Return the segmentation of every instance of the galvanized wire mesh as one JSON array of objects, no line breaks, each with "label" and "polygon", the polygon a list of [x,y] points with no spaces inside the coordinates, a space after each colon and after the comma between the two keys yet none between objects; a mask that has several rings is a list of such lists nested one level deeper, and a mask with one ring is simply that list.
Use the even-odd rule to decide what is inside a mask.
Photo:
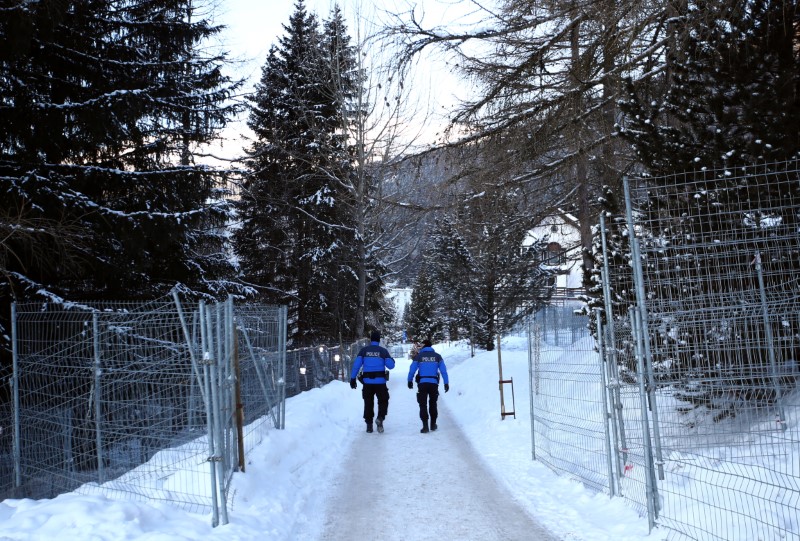
[{"label": "galvanized wire mesh", "polygon": [[282,427],[285,371],[285,308],[262,306],[234,307],[231,301],[214,305],[182,303],[176,295],[146,303],[107,303],[102,306],[29,304],[14,306],[14,393],[11,485],[4,485],[4,496],[43,498],[74,490],[131,499],[161,499],[191,510],[213,510],[215,526],[221,511],[225,523],[231,474],[242,466],[241,454],[257,443],[260,424],[269,421]]},{"label": "galvanized wire mesh", "polygon": [[287,370],[288,376],[286,388],[287,396],[291,396],[316,387],[320,387],[334,380],[349,381],[352,364],[360,348],[368,344],[369,340],[363,339],[350,344],[329,346],[323,345],[292,350],[287,351]]},{"label": "galvanized wire mesh", "polygon": [[[666,527],[670,539],[763,540],[800,539],[800,392],[797,388],[800,327],[800,175],[797,161],[730,171],[712,171],[631,181],[627,201],[637,307],[610,301],[630,299],[631,276],[614,274],[632,270],[626,265],[609,266],[612,275],[603,277],[606,286],[625,284],[626,292],[607,292],[604,314],[595,314],[599,341],[573,341],[568,311],[538,316],[529,326],[534,454],[551,468],[582,480],[588,486],[625,497],[654,526]],[[596,350],[603,354],[597,364],[591,354]],[[605,257],[609,260],[616,247],[609,247]],[[611,457],[604,470],[604,455]]]},{"label": "galvanized wire mesh", "polygon": [[13,442],[14,422],[11,402],[3,401],[0,404],[0,500],[4,499],[6,494],[10,493],[9,489],[14,486],[14,469]]},{"label": "galvanized wire mesh", "polygon": [[529,322],[531,341],[531,399],[533,418],[534,457],[559,473],[578,478],[596,490],[606,490],[609,482],[608,468],[610,458],[606,449],[605,413],[602,402],[601,361],[587,327],[587,317],[574,313],[582,304],[568,301],[561,305],[544,307]]},{"label": "galvanized wire mesh", "polygon": [[[655,481],[653,509],[658,522],[695,539],[777,539],[798,534],[797,509],[800,504],[800,437],[797,384],[800,347],[800,180],[796,162],[632,181],[628,201],[639,252],[637,278],[641,355],[648,389],[653,455],[659,470]],[[707,498],[708,491],[691,481],[701,478],[713,488],[714,500]]]},{"label": "galvanized wire mesh", "polygon": [[244,425],[248,428],[246,435],[258,427],[257,421],[269,418],[275,427],[283,428],[285,399],[288,395],[286,385],[287,375],[282,307],[245,304],[234,306],[234,319],[237,331],[237,352],[239,363],[241,394],[240,402],[243,411]]},{"label": "galvanized wire mesh", "polygon": [[188,357],[178,321],[162,305],[153,311],[133,304],[118,303],[100,311],[77,307],[69,309],[54,305],[16,305],[16,360],[15,380],[18,391],[19,457],[22,479],[17,494],[35,498],[51,497],[89,482],[102,483],[116,478],[134,467],[149,461],[160,449],[193,441],[205,423],[205,412],[196,387],[188,376]]},{"label": "galvanized wire mesh", "polygon": [[[587,316],[578,312],[581,303],[574,302],[559,306],[550,306],[536,313],[528,322],[533,456],[559,474],[577,479],[591,489],[627,498],[643,516],[647,514],[647,479],[645,433],[641,407],[641,395],[637,381],[623,380],[614,365],[601,355],[602,348],[589,333]],[[630,329],[622,329],[617,335],[620,343],[631,343]]]}]

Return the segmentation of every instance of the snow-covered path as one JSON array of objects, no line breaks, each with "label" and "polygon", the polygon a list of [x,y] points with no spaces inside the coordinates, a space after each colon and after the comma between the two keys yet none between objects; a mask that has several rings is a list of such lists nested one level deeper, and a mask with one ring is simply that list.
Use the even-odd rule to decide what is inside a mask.
[{"label": "snow-covered path", "polygon": [[446,405],[447,395],[440,396],[439,431],[421,435],[415,392],[406,388],[401,368],[393,374],[397,381],[390,381],[391,398],[385,433],[366,433],[358,411],[354,412],[354,429],[362,432],[353,438],[340,472],[330,488],[322,537],[323,541],[349,541],[355,539],[438,541],[446,539],[497,541],[519,540],[544,541],[557,539],[529,516],[488,471],[458,426],[454,423]]},{"label": "snow-covered path", "polygon": [[[163,498],[163,485],[168,482],[175,486],[207,487],[208,473],[179,469],[153,479],[153,499],[133,502],[128,493],[108,491],[108,495],[71,493],[48,500],[6,500],[0,503],[0,541],[66,541],[321,541],[352,540],[457,541],[562,539],[576,541],[653,541],[664,538],[664,530],[648,533],[648,523],[620,498],[592,492],[566,476],[559,476],[531,456],[531,424],[528,418],[527,340],[521,338],[504,340],[503,358],[504,374],[515,378],[518,416],[500,420],[497,382],[498,364],[496,352],[478,352],[473,359],[469,347],[462,343],[436,347],[446,360],[452,389],[442,397],[438,432],[421,435],[415,393],[405,387],[409,359],[398,359],[389,384],[391,399],[385,434],[366,434],[361,416],[361,393],[350,389],[348,383],[340,380],[287,399],[287,428],[276,431],[269,422],[259,424],[248,434],[255,442],[247,455],[247,471],[234,473],[229,497],[229,523],[212,528],[210,512],[185,511]],[[534,517],[554,534],[548,534],[528,517]],[[146,485],[141,496],[149,496]]]}]

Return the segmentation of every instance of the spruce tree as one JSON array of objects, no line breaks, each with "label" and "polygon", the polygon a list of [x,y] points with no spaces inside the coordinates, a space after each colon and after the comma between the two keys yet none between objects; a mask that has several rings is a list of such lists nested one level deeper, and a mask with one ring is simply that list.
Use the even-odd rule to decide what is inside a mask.
[{"label": "spruce tree", "polygon": [[[785,171],[795,176],[800,137],[797,127],[800,117],[800,61],[796,47],[797,2],[765,0],[743,2],[717,0],[710,2],[687,2],[669,52],[670,71],[665,82],[669,90],[661,101],[631,90],[622,107],[626,114],[620,133],[634,144],[657,189],[641,206],[651,231],[641,231],[644,250],[658,250],[659,257],[647,260],[648,273],[663,277],[645,293],[651,299],[675,299],[649,308],[660,335],[651,337],[655,365],[670,366],[670,377],[680,381],[678,397],[698,403],[712,403],[715,393],[728,392],[722,384],[714,391],[689,391],[686,383],[690,378],[738,380],[738,385],[752,388],[746,395],[763,399],[757,377],[767,353],[752,351],[744,358],[727,346],[730,339],[760,341],[751,327],[735,328],[737,320],[746,320],[742,298],[760,288],[753,267],[753,254],[769,244],[769,236],[794,238],[799,224],[797,207],[779,203],[798,200],[800,189],[780,187],[769,179]],[[776,306],[788,302],[797,286],[797,247],[788,245],[771,253],[764,269],[774,264],[784,273],[773,273],[765,287]],[[799,322],[793,311],[773,331],[776,343],[792,341],[791,334]],[[680,269],[703,269],[704,273],[676,272],[676,260]],[[738,231],[742,238],[730,239],[731,231]],[[742,227],[749,221],[755,222],[749,232]]]},{"label": "spruce tree", "polygon": [[[63,236],[43,234],[14,235],[3,246],[3,305],[10,299],[133,299],[160,296],[179,283],[190,293],[217,295],[236,291],[221,232],[229,215],[221,173],[193,161],[195,146],[210,142],[236,110],[226,102],[236,85],[220,73],[225,56],[208,53],[208,41],[220,30],[197,14],[191,0],[149,1],[93,0],[54,2],[19,2],[4,9],[0,22],[0,155],[0,205],[25,223],[54,226],[68,233]],[[42,258],[43,247],[65,257]]]},{"label": "spruce tree", "polygon": [[523,242],[535,224],[535,218],[525,210],[523,198],[517,190],[491,189],[486,185],[486,192],[466,195],[456,211],[445,221],[440,222],[428,259],[430,265],[436,268],[435,275],[442,281],[436,283],[444,299],[442,307],[451,307],[450,316],[457,319],[464,332],[471,326],[475,341],[488,350],[494,349],[497,335],[507,331],[523,318],[539,309],[552,296],[552,288],[547,286],[553,271],[541,265],[539,256],[542,251],[544,239],[539,239],[532,245],[525,247]]},{"label": "spruce tree", "polygon": [[234,237],[244,280],[256,287],[262,299],[288,305],[292,344],[301,345],[352,336],[357,309],[357,281],[354,269],[358,261],[357,245],[360,240],[354,225],[352,193],[348,190],[352,174],[352,152],[344,129],[348,122],[350,102],[358,81],[354,68],[354,55],[341,14],[336,8],[321,28],[316,16],[307,12],[303,1],[298,1],[283,35],[270,51],[253,98],[248,124],[256,135],[247,164],[249,172],[244,182],[238,209],[242,225]]},{"label": "spruce tree", "polygon": [[[363,249],[367,231],[360,232],[357,223],[360,218],[358,192],[354,189],[358,181],[355,160],[358,149],[351,136],[359,115],[358,102],[363,76],[358,70],[357,51],[352,44],[341,9],[336,4],[322,26],[322,65],[324,77],[324,88],[329,100],[323,111],[329,136],[325,150],[328,162],[324,169],[331,192],[336,197],[333,205],[319,209],[321,221],[336,225],[329,230],[331,246],[330,251],[331,270],[327,277],[320,275],[317,287],[320,294],[337,313],[324,314],[320,324],[322,333],[330,337],[342,336],[349,339],[362,337],[364,321],[369,318],[373,327],[382,328],[382,310],[378,302],[383,296],[383,273],[373,260],[375,256]],[[362,264],[365,268],[364,304],[360,306],[359,275]]]},{"label": "spruce tree", "polygon": [[798,16],[797,3],[780,0],[758,0],[744,3],[727,0],[716,0],[709,2],[687,2],[685,11],[672,28],[675,34],[668,56],[670,69],[657,87],[667,89],[662,98],[639,91],[628,80],[627,95],[620,105],[625,115],[620,134],[634,145],[649,174],[656,175],[785,160],[794,157],[800,149],[800,132],[796,129],[800,118],[800,60],[797,55],[795,22]]},{"label": "spruce tree", "polygon": [[433,261],[430,265],[434,282],[442,293],[440,297],[440,312],[450,340],[455,340],[462,336],[469,336],[474,329],[478,291],[475,281],[476,275],[471,271],[474,267],[467,244],[450,216],[442,216],[436,223],[430,235],[431,254],[428,259]]},{"label": "spruce tree", "polygon": [[443,337],[443,326],[440,316],[440,309],[438,305],[438,296],[436,287],[425,265],[420,268],[414,283],[410,301],[405,310],[403,324],[408,334],[409,339],[419,343],[428,338],[432,341],[440,341]]}]

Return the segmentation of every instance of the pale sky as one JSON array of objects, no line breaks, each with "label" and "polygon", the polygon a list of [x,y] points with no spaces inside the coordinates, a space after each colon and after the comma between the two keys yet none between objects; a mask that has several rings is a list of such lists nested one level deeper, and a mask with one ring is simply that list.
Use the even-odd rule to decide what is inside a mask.
[{"label": "pale sky", "polygon": [[[229,57],[237,62],[229,73],[235,78],[245,78],[248,82],[248,92],[257,81],[270,47],[284,34],[283,25],[288,24],[289,18],[295,9],[295,0],[219,0],[215,22],[227,27],[219,37],[225,50],[229,52]],[[341,0],[338,3],[348,21],[348,31],[354,36],[355,14],[359,11],[371,20],[387,20],[383,10],[395,13],[407,12],[413,7],[417,16],[430,26],[451,24],[460,18],[475,12],[475,5],[469,0]],[[430,61],[422,64],[415,79],[416,84],[424,95],[423,101],[430,104],[431,109],[444,118],[446,111],[456,100],[453,96],[465,88],[455,75],[449,73],[443,61]],[[307,11],[316,13],[320,19],[327,19],[335,0],[305,0]],[[241,155],[241,144],[232,140],[213,153],[231,158]],[[226,129],[226,134],[236,134],[247,130],[242,123],[237,123]],[[439,119],[438,124],[443,125],[446,121]],[[232,139],[237,136],[226,135]]]},{"label": "pale sky", "polygon": [[[283,32],[282,25],[286,25],[295,8],[295,0],[222,0],[219,9],[219,22],[229,27],[224,40],[229,43],[232,52],[241,51],[255,58],[264,58],[270,46]],[[382,11],[400,13],[415,9],[418,18],[422,17],[424,22],[434,25],[448,24],[475,10],[475,6],[471,0],[338,0],[304,0],[307,11],[314,12],[322,19],[327,18],[334,4],[338,3],[349,22],[352,30],[354,16],[359,11],[369,18],[382,19]]]}]

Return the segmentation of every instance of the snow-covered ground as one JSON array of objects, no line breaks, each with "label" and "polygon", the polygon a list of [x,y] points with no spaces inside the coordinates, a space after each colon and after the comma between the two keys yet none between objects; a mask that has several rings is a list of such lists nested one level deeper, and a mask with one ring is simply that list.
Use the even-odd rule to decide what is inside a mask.
[{"label": "snow-covered ground", "polygon": [[[323,539],[328,514],[335,514],[338,506],[368,510],[362,501],[331,502],[353,474],[345,467],[355,444],[366,438],[383,438],[383,445],[405,442],[385,458],[401,469],[410,486],[419,486],[414,477],[431,476],[431,472],[417,466],[413,448],[418,441],[420,451],[463,432],[501,490],[508,490],[523,508],[556,536],[567,539],[630,540],[647,538],[647,522],[621,502],[584,489],[579,483],[561,478],[531,459],[530,424],[526,413],[501,420],[495,353],[477,352],[473,359],[466,345],[436,346],[444,356],[451,376],[451,392],[442,395],[439,432],[420,435],[415,393],[405,387],[408,360],[400,358],[390,380],[391,404],[385,434],[366,434],[361,416],[361,392],[351,390],[346,382],[335,382],[288,399],[286,430],[264,429],[263,442],[249,454],[246,473],[235,473],[228,524],[212,529],[210,516],[190,513],[161,502],[147,503],[111,500],[103,496],[69,493],[50,500],[7,500],[0,504],[0,539],[141,540],[179,539],[274,540]],[[516,338],[503,345],[504,373],[527,381],[527,354],[524,339]],[[438,493],[435,473],[430,482],[431,494],[443,497],[430,500],[431,521],[437,521],[437,508],[448,507],[447,494],[460,492],[459,486],[448,486],[445,494]],[[425,494],[409,493],[401,486],[396,486],[395,500],[425,501]],[[523,393],[517,389],[517,412],[528,412]],[[465,475],[453,477],[467,485],[473,480]],[[456,466],[444,461],[437,468],[452,469]],[[453,533],[459,524],[442,525]],[[415,520],[422,510],[407,519]]]},{"label": "snow-covered ground", "polygon": [[[525,338],[509,338],[503,342],[503,374],[516,382],[516,417],[501,419],[496,352],[477,352],[473,359],[465,344],[435,346],[447,362],[452,390],[441,397],[440,431],[420,435],[415,393],[405,387],[408,359],[399,359],[390,381],[391,402],[384,435],[364,433],[361,393],[338,381],[287,400],[286,430],[263,429],[263,441],[248,454],[246,473],[234,474],[228,524],[212,529],[209,515],[191,513],[162,502],[147,503],[113,500],[100,496],[69,493],[50,500],[6,500],[0,504],[0,540],[168,540],[183,539],[238,540],[298,540],[347,539],[342,527],[362,515],[371,517],[371,505],[349,494],[366,476],[353,472],[357,457],[372,449],[388,466],[370,474],[386,496],[375,515],[376,539],[416,539],[413,530],[397,530],[410,521],[424,520],[437,524],[430,539],[486,540],[486,530],[465,528],[479,508],[494,506],[497,499],[507,498],[509,508],[517,505],[558,539],[624,541],[665,539],[667,531],[656,529],[649,535],[647,521],[621,500],[592,492],[575,481],[559,476],[531,458],[529,407],[526,387],[528,364]],[[460,462],[475,461],[468,471],[486,471],[488,480],[459,472],[460,465],[447,459],[452,455]],[[426,451],[433,454],[433,465],[418,466]],[[364,535],[367,522],[354,531]]]}]

